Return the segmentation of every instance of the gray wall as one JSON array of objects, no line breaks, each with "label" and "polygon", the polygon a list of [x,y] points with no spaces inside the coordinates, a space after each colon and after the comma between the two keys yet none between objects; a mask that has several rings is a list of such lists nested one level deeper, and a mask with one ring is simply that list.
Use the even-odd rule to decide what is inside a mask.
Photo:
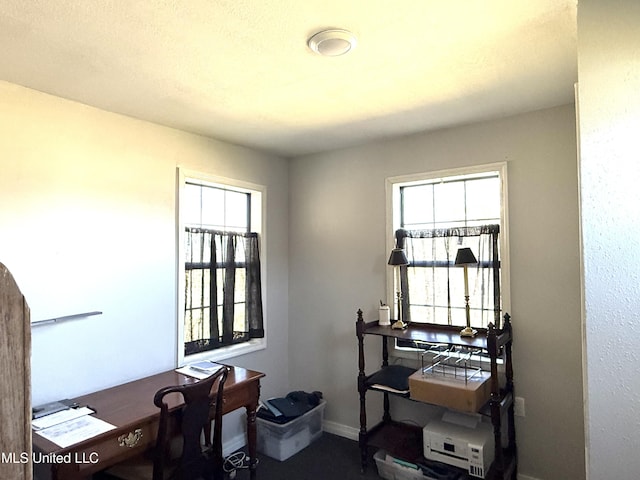
[{"label": "gray wall", "polygon": [[586,355],[587,439],[589,479],[597,480],[613,478],[623,480],[638,479],[640,468],[637,447],[640,443],[640,379],[635,370],[639,360],[637,344],[640,333],[640,312],[638,308],[640,260],[640,192],[637,181],[640,176],[640,46],[640,3],[636,0],[618,0],[604,1],[580,0],[578,19],[581,213],[583,241]]},{"label": "gray wall", "polygon": [[[521,474],[543,480],[584,478],[582,398],[576,160],[574,108],[566,106],[501,120],[381,142],[345,150],[287,161],[243,148],[120,116],[0,82],[0,126],[4,132],[0,140],[0,250],[1,260],[12,270],[32,307],[33,319],[95,309],[104,311],[103,316],[34,330],[33,395],[36,403],[89,391],[175,366],[175,166],[267,185],[267,300],[268,350],[234,359],[234,363],[267,372],[262,391],[264,398],[294,389],[323,390],[328,401],[325,414],[328,428],[353,437],[358,425],[355,311],[362,307],[368,318],[374,318],[379,298],[386,298],[387,249],[385,177],[502,161],[508,161],[512,307],[515,335],[516,393],[526,399],[526,417],[517,419]],[[229,440],[241,435],[241,418],[225,423]],[[139,242],[138,229],[156,231],[158,242]],[[380,400],[373,400],[371,419],[380,414]],[[378,345],[368,345],[370,357],[379,359]],[[409,409],[418,419],[423,406],[416,404]],[[141,341],[143,334],[152,336],[150,342]]]},{"label": "gray wall", "polygon": [[[32,368],[32,395],[34,404],[70,397],[176,367],[176,166],[267,186],[264,260],[267,289],[265,300],[267,329],[270,333],[266,350],[230,360],[237,365],[256,368],[267,374],[261,391],[268,397],[288,390],[287,353],[287,283],[288,275],[287,162],[276,157],[92,108],[0,81],[0,260],[12,271],[31,308],[32,321],[94,310],[103,311],[103,315],[33,329]],[[244,442],[240,415],[225,421],[225,439],[240,447]]]},{"label": "gray wall", "polygon": [[[387,177],[486,163],[508,161],[508,197],[511,267],[511,299],[514,334],[515,387],[517,395],[526,398],[526,417],[517,419],[520,472],[527,476],[547,480],[584,479],[584,436],[582,396],[579,253],[575,117],[573,104],[501,120],[369,144],[365,146],[294,159],[290,169],[290,255],[289,334],[290,384],[295,388],[323,390],[328,402],[324,416],[332,428],[354,436],[359,423],[356,386],[357,362],[354,324],[356,309],[362,308],[367,319],[375,319],[378,300],[386,297],[387,247],[385,181]],[[379,364],[379,342],[369,342],[368,350],[373,366]],[[380,418],[380,401],[372,400],[371,423]],[[416,403],[413,407],[417,419],[423,407]]]}]

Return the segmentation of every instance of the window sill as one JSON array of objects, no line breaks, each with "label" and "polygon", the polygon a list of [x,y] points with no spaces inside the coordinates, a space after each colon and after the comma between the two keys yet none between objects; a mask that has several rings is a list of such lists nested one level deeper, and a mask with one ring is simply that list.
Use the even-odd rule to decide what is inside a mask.
[{"label": "window sill", "polygon": [[265,337],[260,339],[253,339],[243,343],[220,348],[219,349],[202,352],[183,357],[182,364],[189,364],[197,361],[208,360],[216,362],[232,358],[266,349],[266,341]]}]

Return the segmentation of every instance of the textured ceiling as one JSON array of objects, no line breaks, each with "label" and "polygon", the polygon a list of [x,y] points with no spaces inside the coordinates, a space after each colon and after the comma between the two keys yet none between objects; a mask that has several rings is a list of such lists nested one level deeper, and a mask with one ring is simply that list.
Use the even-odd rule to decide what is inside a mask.
[{"label": "textured ceiling", "polygon": [[[572,102],[577,73],[576,38],[576,0],[249,0],[85,0],[3,0],[0,6],[0,79],[97,107],[289,157],[361,143],[371,140],[489,119]],[[351,29],[359,43],[347,56],[324,58],[308,50],[305,40],[316,31],[329,27]]]}]

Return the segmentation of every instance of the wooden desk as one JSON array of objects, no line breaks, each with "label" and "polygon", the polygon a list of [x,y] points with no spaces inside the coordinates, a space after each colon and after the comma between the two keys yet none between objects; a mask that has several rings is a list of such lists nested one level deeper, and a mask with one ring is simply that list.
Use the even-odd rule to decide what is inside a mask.
[{"label": "wooden desk", "polygon": [[[91,474],[134,456],[155,445],[160,410],[153,403],[153,396],[161,387],[191,383],[197,380],[171,370],[73,399],[82,406],[87,405],[96,410],[95,416],[115,426],[115,429],[67,448],[62,448],[35,433],[33,434],[34,472],[38,480],[78,480],[90,478]],[[248,449],[251,462],[250,471],[252,479],[256,476],[256,412],[259,400],[260,380],[265,374],[238,367],[231,367],[224,389],[224,399],[223,414],[244,407],[247,411],[247,423]],[[182,407],[181,395],[171,394],[165,398],[171,410]],[[39,455],[62,455],[50,463],[38,462]]]}]

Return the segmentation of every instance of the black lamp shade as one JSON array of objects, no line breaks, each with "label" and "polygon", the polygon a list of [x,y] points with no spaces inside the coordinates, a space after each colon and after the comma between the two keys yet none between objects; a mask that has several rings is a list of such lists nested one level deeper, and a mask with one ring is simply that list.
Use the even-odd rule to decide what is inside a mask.
[{"label": "black lamp shade", "polygon": [[477,264],[477,260],[473,252],[470,248],[460,248],[457,253],[455,261],[455,266],[472,265]]},{"label": "black lamp shade", "polygon": [[388,262],[388,265],[397,266],[401,266],[408,265],[409,262],[403,249],[399,248],[394,248],[391,252]]}]

